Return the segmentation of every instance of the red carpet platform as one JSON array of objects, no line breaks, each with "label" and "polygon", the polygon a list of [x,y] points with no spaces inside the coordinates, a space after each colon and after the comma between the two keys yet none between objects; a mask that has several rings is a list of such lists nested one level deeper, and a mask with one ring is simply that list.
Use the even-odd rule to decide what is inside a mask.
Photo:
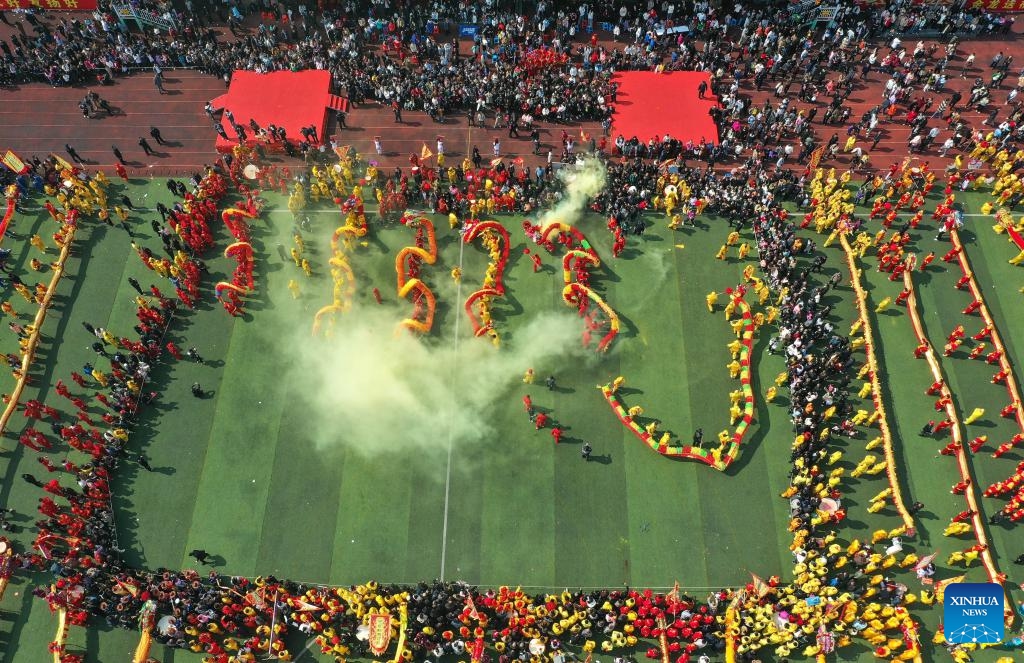
[{"label": "red carpet platform", "polygon": [[[272,124],[285,129],[288,140],[301,141],[300,128],[314,126],[317,130],[317,137],[322,140],[327,126],[327,109],[348,110],[348,100],[330,93],[331,76],[329,72],[318,70],[307,70],[295,72],[282,71],[263,74],[250,71],[238,70],[233,74],[228,92],[211,101],[214,108],[231,110],[236,122],[245,127],[249,144],[256,144],[248,123],[252,118],[262,127]],[[218,136],[216,146],[217,152],[230,152],[238,140],[227,140]],[[222,125],[229,137],[235,138],[235,133],[226,118],[221,118]]]},{"label": "red carpet platform", "polygon": [[[622,135],[626,140],[636,137],[645,143],[653,136],[660,138],[667,134],[685,143],[689,141],[696,143],[701,141],[718,143],[718,130],[708,112],[711,107],[718,104],[717,98],[710,93],[710,74],[703,72],[675,72],[665,73],[643,72],[625,72],[614,75],[613,80],[619,84],[612,130],[614,136]],[[704,100],[698,97],[698,86],[702,80],[709,85]]]}]

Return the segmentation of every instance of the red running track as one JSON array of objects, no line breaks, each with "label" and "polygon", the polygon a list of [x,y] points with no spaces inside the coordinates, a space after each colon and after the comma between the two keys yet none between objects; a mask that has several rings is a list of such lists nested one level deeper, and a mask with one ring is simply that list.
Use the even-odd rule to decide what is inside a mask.
[{"label": "red running track", "polygon": [[[86,92],[86,88],[53,88],[41,83],[3,91],[0,107],[0,149],[11,148],[25,157],[50,153],[64,154],[63,145],[68,142],[96,166],[110,170],[114,162],[111,145],[118,145],[131,165],[132,175],[166,175],[192,172],[217,158],[214,150],[216,134],[202,109],[205,103],[225,93],[223,81],[193,71],[168,71],[165,86],[170,94],[160,95],[154,87],[151,73],[117,79],[114,86],[95,89],[121,112],[116,116],[91,120],[83,118],[76,105]],[[599,139],[602,133],[598,123],[542,126],[541,135],[543,146],[538,156],[532,155],[532,145],[523,131],[521,139],[508,138],[507,129],[493,129],[493,117],[486,128],[468,126],[464,115],[436,124],[426,114],[405,112],[403,124],[396,124],[389,109],[374,103],[353,107],[348,117],[349,128],[339,132],[332,119],[325,131],[343,145],[349,145],[388,168],[408,166],[410,154],[419,154],[423,145],[436,152],[436,136],[444,135],[448,164],[469,154],[475,144],[489,160],[493,138],[501,138],[502,155],[511,158],[522,156],[530,166],[544,163],[549,147],[557,158],[561,151],[559,137],[563,129],[578,137],[580,130]],[[1005,39],[963,42],[947,72],[951,78],[946,88],[962,92],[965,101],[974,78],[992,76],[987,64],[997,51],[1015,55],[1018,62],[1024,60],[1017,33]],[[883,122],[884,138],[870,154],[872,166],[883,170],[907,157],[908,125]],[[875,70],[848,99],[854,120],[881,101],[887,75]],[[149,133],[150,126],[158,126],[171,146],[157,147],[158,155],[146,158],[136,141]],[[770,86],[758,92],[746,81],[740,90],[759,106],[766,100],[778,103]],[[818,138],[826,142],[833,132],[845,140],[845,126],[825,126],[817,122],[813,125]],[[1012,72],[1007,84],[993,94],[995,104],[1004,106],[1008,91],[1017,81]],[[949,132],[942,132],[935,147],[919,157],[939,165],[938,148]],[[964,120],[975,129],[981,128],[981,114],[963,111]],[[976,53],[976,65],[959,77],[966,54]],[[374,154],[373,136],[382,136],[384,155],[380,159]],[[847,167],[850,157],[841,155],[836,162],[825,161],[824,166]],[[827,101],[822,94],[817,118],[823,117]],[[623,47],[605,38],[600,43],[607,48]],[[796,101],[791,106],[808,110],[812,104]],[[639,138],[662,137],[652,129]],[[908,50],[914,47],[910,38],[904,40]],[[934,94],[936,107],[943,95]],[[882,45],[879,56],[889,51]]]},{"label": "red running track", "polygon": [[[87,88],[54,88],[44,84],[25,85],[14,91],[3,91],[4,103],[0,104],[0,149],[10,148],[24,158],[54,153],[67,158],[63,145],[70,144],[92,165],[110,170],[116,161],[110,146],[117,145],[124,155],[133,176],[161,176],[195,171],[216,159],[214,148],[215,132],[204,111],[205,103],[222,93],[225,88],[221,80],[195,72],[184,70],[165,72],[165,94],[161,95],[154,86],[152,74],[142,74],[119,79],[111,86],[91,88],[109,102],[116,113],[112,116],[99,115],[94,119],[85,118],[77,105],[87,92]],[[158,127],[169,146],[158,146],[148,133],[153,126]],[[137,142],[143,136],[158,154],[146,157]]]}]

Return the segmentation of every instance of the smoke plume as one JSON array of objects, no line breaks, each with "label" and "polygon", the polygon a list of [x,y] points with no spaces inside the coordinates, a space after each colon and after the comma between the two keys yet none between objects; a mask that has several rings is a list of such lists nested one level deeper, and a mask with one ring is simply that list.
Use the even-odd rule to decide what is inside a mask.
[{"label": "smoke plume", "polygon": [[[501,332],[505,340],[499,350],[486,340],[472,337],[464,319],[457,340],[452,329],[436,329],[433,335],[423,340],[395,327],[407,309],[373,306],[356,308],[337,321],[333,337],[310,343],[307,336],[291,346],[304,349],[295,365],[310,386],[312,425],[322,432],[317,445],[324,449],[341,444],[368,456],[389,452],[446,452],[449,444],[467,444],[493,437],[488,415],[501,399],[516,398],[509,394],[512,385],[522,380],[525,369],[534,368],[539,379],[548,374],[556,374],[568,361],[595,355],[580,344],[580,319],[570,309],[542,312],[525,320],[511,320]],[[566,184],[563,199],[537,221],[542,224],[556,221],[575,225],[583,216],[588,201],[604,187],[606,172],[599,160],[587,160],[580,166],[563,169],[558,174]],[[446,301],[461,302],[461,296],[443,291],[437,294]],[[455,306],[450,315],[462,315],[461,306]]]},{"label": "smoke plume", "polygon": [[563,197],[556,206],[542,214],[536,223],[542,226],[557,221],[571,225],[577,224],[584,214],[587,203],[602,190],[606,181],[606,170],[603,164],[597,159],[587,159],[579,166],[572,166],[558,170],[558,176],[565,184],[565,191]]},{"label": "smoke plume", "polygon": [[395,452],[446,452],[449,442],[456,445],[481,441],[494,435],[487,416],[501,399],[516,398],[508,393],[512,385],[521,381],[526,368],[534,368],[539,378],[557,370],[571,358],[588,354],[579,341],[579,320],[569,311],[547,312],[536,316],[509,334],[515,338],[496,349],[487,339],[473,338],[463,323],[457,345],[451,334],[446,337],[421,339],[395,327],[400,315],[395,308],[374,306],[355,310],[338,320],[332,338],[293,345],[305,349],[296,366],[310,387],[311,428],[322,431],[316,444],[323,449],[340,444],[367,455]]}]

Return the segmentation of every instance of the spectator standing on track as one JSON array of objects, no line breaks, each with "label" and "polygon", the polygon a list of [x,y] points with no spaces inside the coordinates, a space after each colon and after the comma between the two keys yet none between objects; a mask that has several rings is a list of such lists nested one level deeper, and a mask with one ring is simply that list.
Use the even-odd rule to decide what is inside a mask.
[{"label": "spectator standing on track", "polygon": [[65,144],[65,149],[71,158],[74,163],[79,164],[85,164],[85,161],[70,144]]},{"label": "spectator standing on track", "polygon": [[961,74],[961,78],[966,78],[966,74],[967,70],[971,68],[975,61],[976,57],[975,53],[971,52],[965,60],[962,69]]},{"label": "spectator standing on track", "polygon": [[111,145],[112,152],[115,157],[121,165],[125,165],[126,163],[122,153],[116,145]]},{"label": "spectator standing on track", "polygon": [[138,144],[143,150],[146,155],[149,156],[156,154],[151,147],[148,142],[144,137],[140,137]]},{"label": "spectator standing on track", "polygon": [[163,139],[160,131],[157,127],[153,126],[150,130],[150,136],[155,140],[158,145],[167,145],[166,141]]},{"label": "spectator standing on track", "polygon": [[154,76],[154,84],[160,94],[167,94],[163,86],[163,77],[162,72],[158,70]]}]

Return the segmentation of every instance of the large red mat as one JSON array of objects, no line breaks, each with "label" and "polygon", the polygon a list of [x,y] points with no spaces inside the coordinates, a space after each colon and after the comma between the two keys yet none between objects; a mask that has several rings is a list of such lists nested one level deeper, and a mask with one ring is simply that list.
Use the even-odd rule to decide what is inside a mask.
[{"label": "large red mat", "polygon": [[[317,138],[323,140],[328,118],[327,109],[346,109],[348,100],[330,94],[331,74],[323,70],[281,71],[264,74],[250,71],[238,70],[233,73],[228,92],[212,101],[213,107],[231,110],[236,122],[246,128],[248,140],[252,144],[253,136],[249,126],[250,119],[254,119],[262,128],[270,124],[284,128],[289,140],[302,141],[300,130],[304,127],[314,126],[317,130]],[[237,140],[226,140],[218,136],[216,146],[219,152],[231,151]],[[229,137],[234,139],[236,135],[225,116],[221,121]]]},{"label": "large red mat", "polygon": [[[614,75],[613,80],[619,84],[616,107],[613,117],[613,131],[615,136],[621,135],[627,140],[636,137],[644,142],[655,135],[660,139],[666,134],[685,143],[688,141],[718,143],[718,130],[708,111],[719,102],[710,92],[710,78],[708,72],[686,72],[665,73],[643,72],[625,72]],[[699,98],[698,87],[702,80],[709,86],[704,99]]]}]

